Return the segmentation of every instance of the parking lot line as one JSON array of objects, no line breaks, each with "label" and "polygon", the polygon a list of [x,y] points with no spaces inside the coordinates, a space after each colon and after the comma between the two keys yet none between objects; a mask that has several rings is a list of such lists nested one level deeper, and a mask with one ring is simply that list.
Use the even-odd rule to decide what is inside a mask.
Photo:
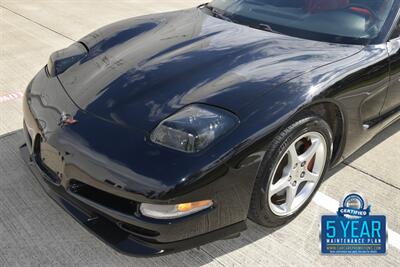
[{"label": "parking lot line", "polygon": [[[320,192],[317,192],[313,199],[313,202],[319,206],[333,213],[336,213],[338,209],[339,205],[339,201],[336,200]],[[388,244],[400,250],[400,234],[390,229],[388,229]]]}]

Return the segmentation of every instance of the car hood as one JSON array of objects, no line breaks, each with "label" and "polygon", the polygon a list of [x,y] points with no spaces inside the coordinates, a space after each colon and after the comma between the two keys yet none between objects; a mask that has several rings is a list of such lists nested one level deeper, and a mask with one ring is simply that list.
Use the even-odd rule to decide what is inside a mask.
[{"label": "car hood", "polygon": [[80,108],[112,122],[146,131],[150,131],[162,120],[186,105],[193,103],[204,103],[219,106],[239,114],[240,108],[252,102],[269,90],[279,90],[278,85],[314,69],[350,56],[360,51],[363,47],[357,46],[325,43],[297,38],[263,31],[215,18],[197,8],[131,19],[115,23],[98,30],[80,40],[90,50],[81,60],[58,77],[69,95]]}]

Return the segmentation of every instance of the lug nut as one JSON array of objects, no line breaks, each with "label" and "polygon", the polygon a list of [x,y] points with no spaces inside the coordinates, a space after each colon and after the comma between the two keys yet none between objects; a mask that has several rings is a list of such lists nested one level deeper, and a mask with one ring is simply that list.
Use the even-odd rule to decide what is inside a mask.
[{"label": "lug nut", "polygon": [[301,167],[303,167],[307,164],[306,163],[305,161],[301,163]]},{"label": "lug nut", "polygon": [[296,162],[293,167],[293,169],[296,169],[298,165]]},{"label": "lug nut", "polygon": [[305,172],[302,172],[300,176],[302,178],[304,178],[305,174]]},{"label": "lug nut", "polygon": [[298,185],[297,184],[297,181],[295,181],[291,184],[294,186]]}]

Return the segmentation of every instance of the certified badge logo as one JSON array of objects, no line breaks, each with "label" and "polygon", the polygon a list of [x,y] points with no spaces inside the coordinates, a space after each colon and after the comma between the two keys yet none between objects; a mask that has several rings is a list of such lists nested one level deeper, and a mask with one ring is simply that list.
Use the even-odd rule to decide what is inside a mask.
[{"label": "certified badge logo", "polygon": [[345,195],[342,202],[342,206],[338,210],[336,215],[324,215],[321,219],[321,250],[322,254],[386,254],[387,245],[387,236],[386,217],[382,215],[371,215],[371,207],[360,193],[352,192]]}]

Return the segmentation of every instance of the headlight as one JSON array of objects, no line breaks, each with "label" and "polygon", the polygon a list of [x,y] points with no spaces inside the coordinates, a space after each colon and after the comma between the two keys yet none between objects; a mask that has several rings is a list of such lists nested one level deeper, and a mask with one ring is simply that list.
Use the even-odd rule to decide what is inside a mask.
[{"label": "headlight", "polygon": [[203,149],[209,145],[215,140],[229,131],[233,129],[238,122],[238,118],[230,112],[215,107],[204,105],[193,105],[185,108],[178,112],[174,115],[161,122],[151,135],[151,140],[155,143],[177,150],[189,153],[197,152]]},{"label": "headlight", "polygon": [[140,205],[140,210],[141,214],[147,217],[158,219],[173,219],[183,217],[209,208],[213,205],[213,201],[209,200],[203,200],[205,201],[200,201],[188,203],[184,203],[175,205],[166,205],[148,204],[144,203]]}]

